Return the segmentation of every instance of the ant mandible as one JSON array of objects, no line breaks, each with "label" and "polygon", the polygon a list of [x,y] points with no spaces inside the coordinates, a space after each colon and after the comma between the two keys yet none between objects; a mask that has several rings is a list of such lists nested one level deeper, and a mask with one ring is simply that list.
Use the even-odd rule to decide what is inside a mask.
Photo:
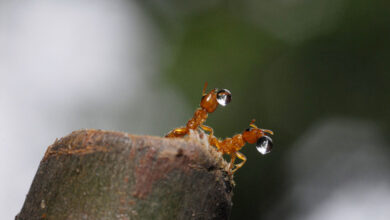
[{"label": "ant mandible", "polygon": [[[254,125],[255,120],[253,119],[250,123],[248,128],[241,134],[237,134],[231,138],[227,138],[223,140],[219,140],[213,135],[213,131],[211,129],[209,136],[209,143],[217,148],[221,153],[230,155],[231,158],[228,169],[232,174],[244,165],[247,159],[246,159],[245,155],[238,151],[247,143],[245,142],[252,144],[256,143],[256,147],[258,151],[262,154],[266,154],[270,152],[272,148],[273,144],[272,139],[267,135],[273,135],[273,132],[271,130],[261,129]],[[236,157],[242,160],[239,164],[235,164]],[[235,168],[233,169],[234,164],[235,165]]]},{"label": "ant mandible", "polygon": [[200,103],[200,107],[195,112],[192,118],[187,122],[186,127],[181,127],[174,129],[164,136],[169,138],[176,137],[180,137],[184,136],[188,134],[190,130],[194,130],[199,127],[206,131],[212,131],[212,128],[202,124],[207,120],[208,114],[215,111],[218,105],[225,106],[230,103],[231,99],[231,95],[230,91],[226,89],[222,89],[218,91],[219,90],[215,88],[206,94],[207,82],[206,82],[203,89],[202,94],[202,98]]}]

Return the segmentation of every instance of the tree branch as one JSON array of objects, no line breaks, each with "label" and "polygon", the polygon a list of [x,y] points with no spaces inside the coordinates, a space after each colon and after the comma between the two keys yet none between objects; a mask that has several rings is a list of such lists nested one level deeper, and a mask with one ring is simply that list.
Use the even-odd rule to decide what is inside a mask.
[{"label": "tree branch", "polygon": [[232,205],[231,200],[233,183],[226,171],[226,163],[220,154],[204,140],[200,138],[203,134],[192,134],[182,139],[171,139],[147,136],[137,136],[124,133],[98,130],[79,130],[57,141],[49,147],[40,165],[22,209],[15,219],[156,219],[228,219]]}]

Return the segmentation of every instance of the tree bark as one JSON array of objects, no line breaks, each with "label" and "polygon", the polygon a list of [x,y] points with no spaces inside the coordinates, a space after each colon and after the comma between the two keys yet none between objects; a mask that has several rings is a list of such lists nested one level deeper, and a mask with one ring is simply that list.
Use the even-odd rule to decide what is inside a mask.
[{"label": "tree bark", "polygon": [[57,141],[49,147],[39,167],[21,211],[15,219],[188,219],[228,219],[231,211],[233,181],[226,171],[226,164],[221,155],[202,138],[203,133],[194,133],[184,138],[176,138],[172,139],[148,136],[138,136],[125,133],[97,130],[79,130]]}]

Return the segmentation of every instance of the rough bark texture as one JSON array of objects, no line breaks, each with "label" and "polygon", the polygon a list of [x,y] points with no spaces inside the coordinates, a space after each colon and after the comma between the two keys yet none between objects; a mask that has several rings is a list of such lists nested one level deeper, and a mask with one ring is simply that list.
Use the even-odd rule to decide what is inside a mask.
[{"label": "rough bark texture", "polygon": [[79,130],[57,141],[49,147],[39,167],[22,209],[15,219],[228,219],[232,205],[231,201],[233,184],[226,172],[226,164],[220,155],[201,138],[202,134],[192,134],[185,138],[168,139],[159,137],[143,136],[137,136],[124,133],[98,130]]}]

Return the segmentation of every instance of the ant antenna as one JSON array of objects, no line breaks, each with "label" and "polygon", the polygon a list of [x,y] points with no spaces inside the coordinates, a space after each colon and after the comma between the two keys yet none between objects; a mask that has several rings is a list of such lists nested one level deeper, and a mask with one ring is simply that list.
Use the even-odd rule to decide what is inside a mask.
[{"label": "ant antenna", "polygon": [[249,124],[249,126],[254,128],[258,128],[255,124],[254,126],[254,122],[257,120],[254,119],[253,118]]},{"label": "ant antenna", "polygon": [[205,96],[206,94],[206,89],[208,85],[207,80],[204,85],[203,91],[202,92],[202,96]]},{"label": "ant antenna", "polygon": [[[253,128],[258,129],[258,127],[254,124],[255,120],[256,119],[252,119],[252,120],[249,125],[249,126]],[[270,130],[264,129],[260,129],[262,132],[267,133],[271,135],[275,134]]]}]

